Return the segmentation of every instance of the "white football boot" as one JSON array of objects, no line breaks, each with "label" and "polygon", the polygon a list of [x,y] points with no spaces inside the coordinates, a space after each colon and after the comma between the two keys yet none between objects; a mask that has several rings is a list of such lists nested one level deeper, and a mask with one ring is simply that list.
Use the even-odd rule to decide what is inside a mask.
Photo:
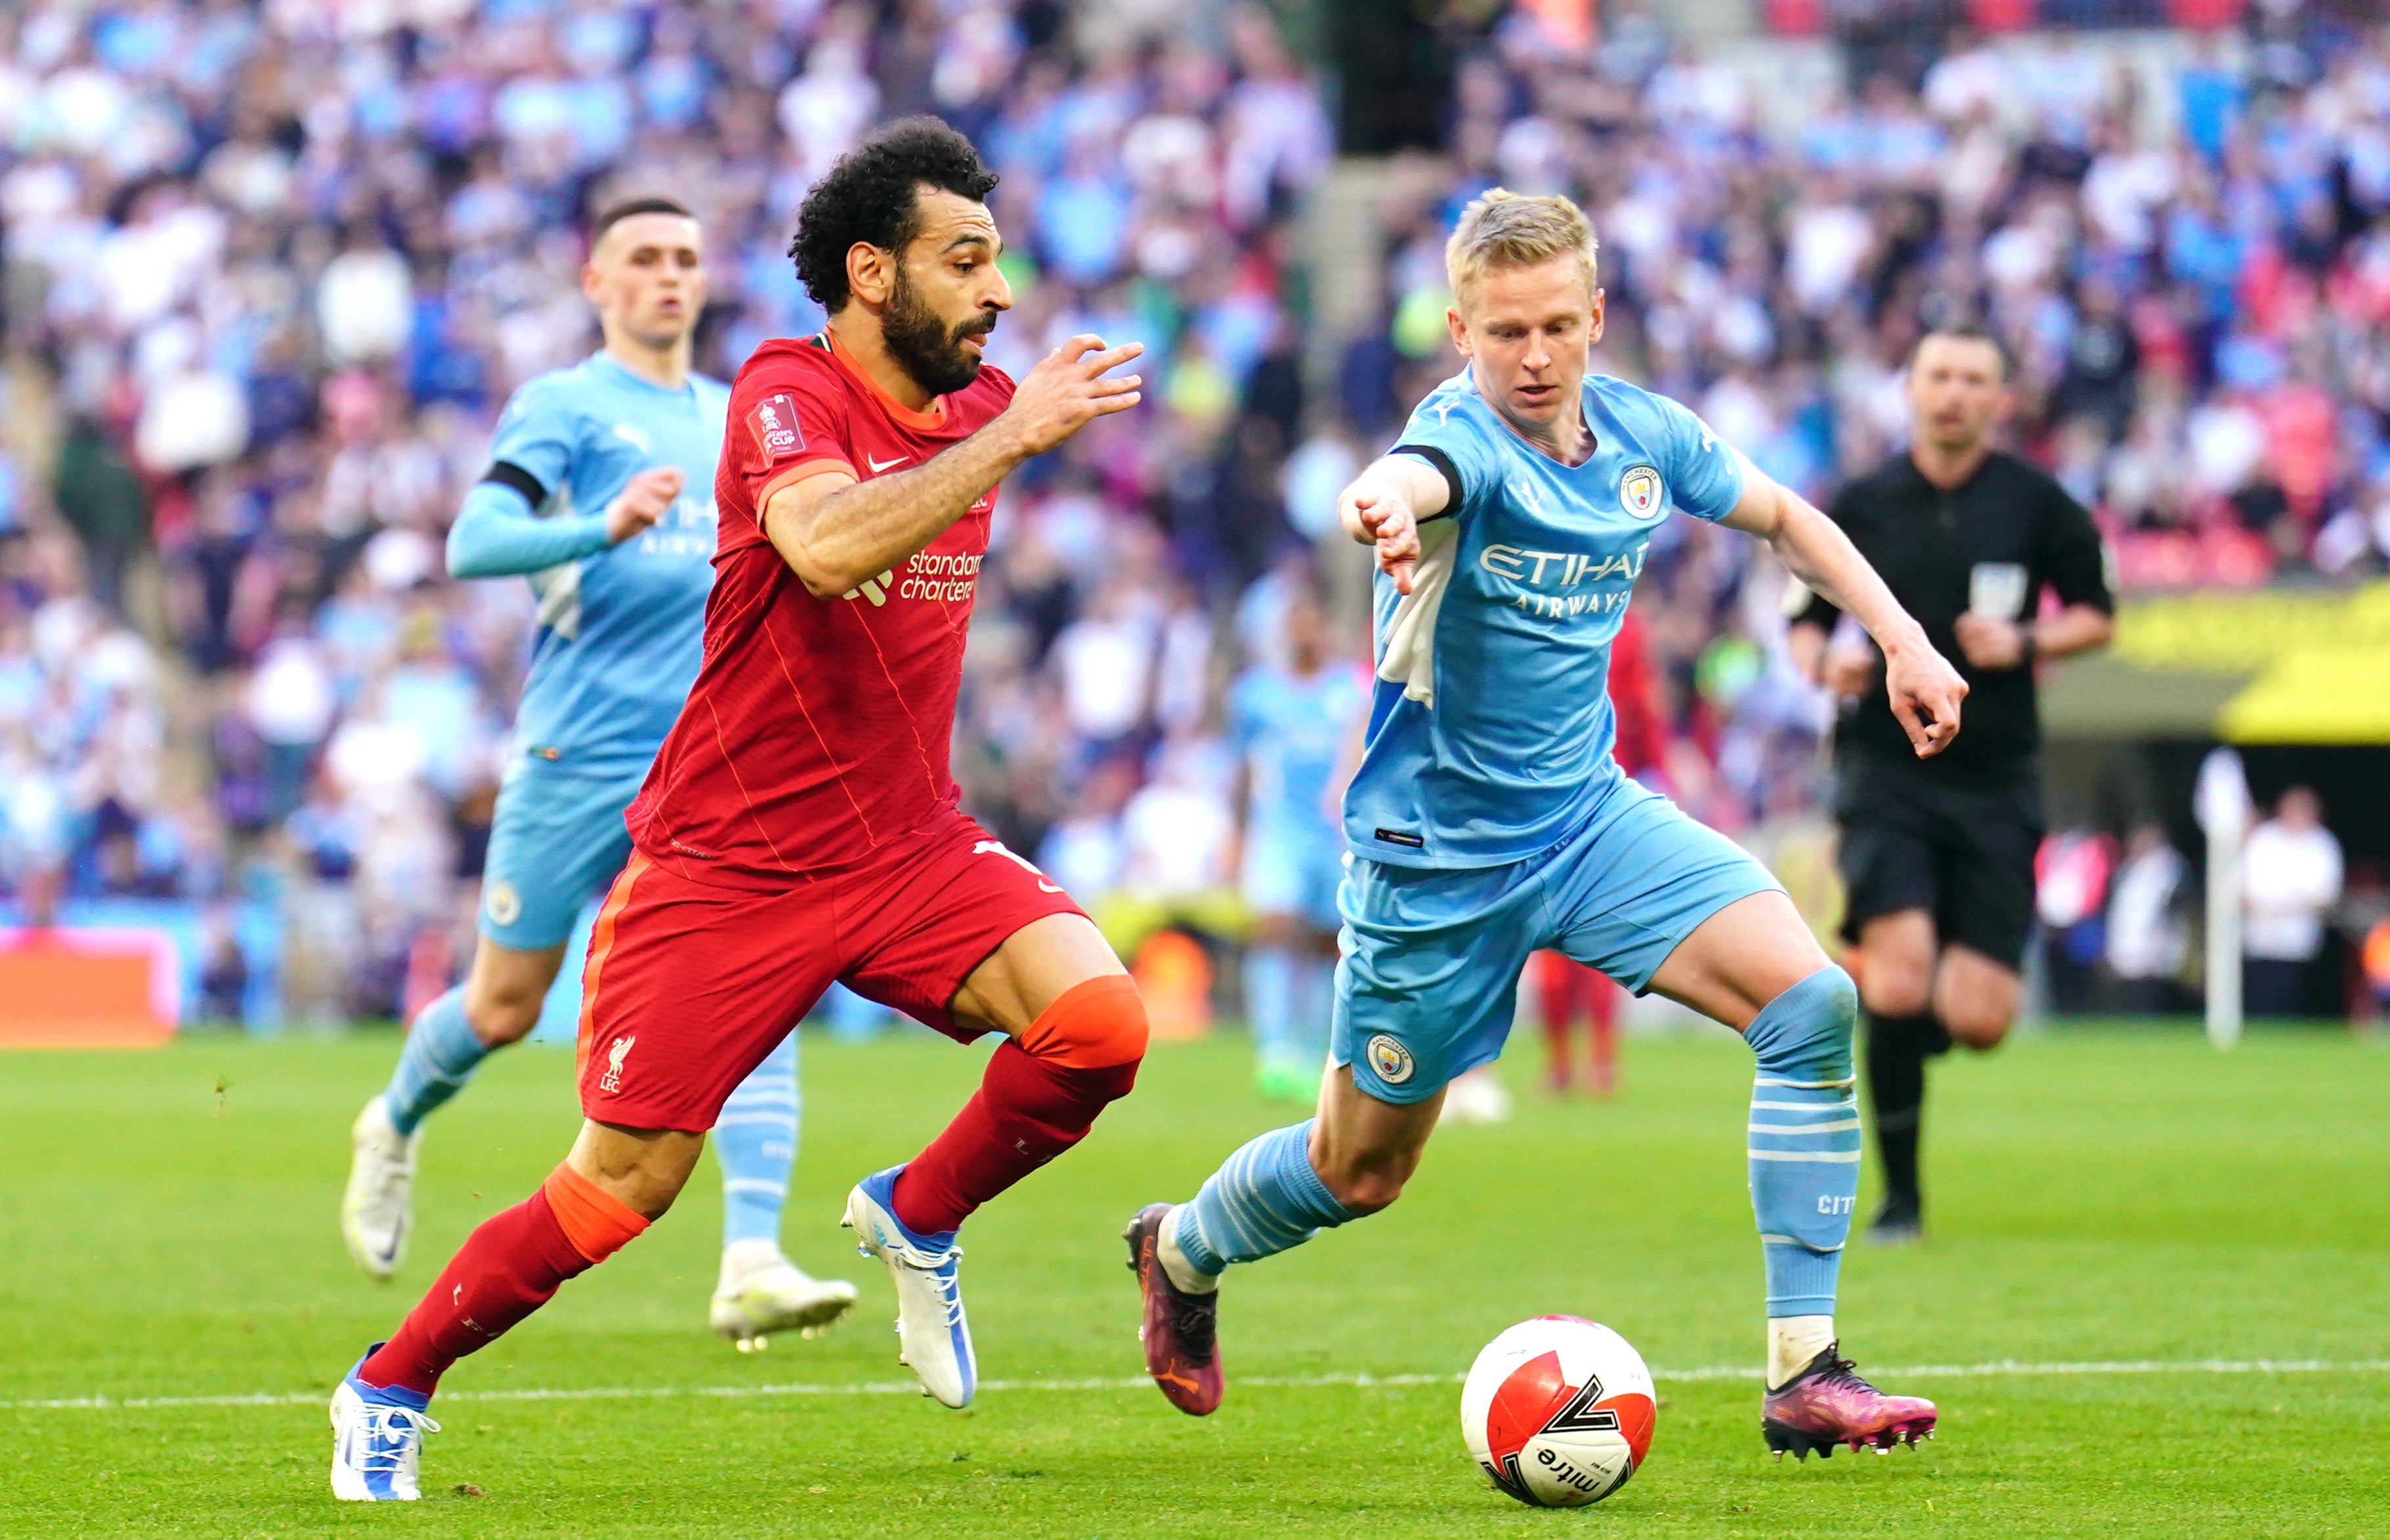
[{"label": "white football boot", "polygon": [[411,1217],[411,1190],[420,1131],[402,1136],[392,1122],[382,1094],[376,1093],[352,1124],[353,1161],[341,1208],[341,1228],[347,1248],[361,1269],[376,1279],[390,1279],[403,1257]]},{"label": "white football boot", "polygon": [[742,1353],[764,1351],[772,1332],[797,1330],[805,1338],[818,1337],[852,1309],[856,1298],[855,1285],[843,1279],[815,1279],[794,1265],[768,1238],[732,1242],[723,1252],[719,1282],[711,1303],[710,1326]]},{"label": "white football boot", "polygon": [[952,1409],[969,1405],[976,1391],[976,1363],[958,1286],[958,1261],[962,1254],[952,1231],[923,1237],[908,1230],[893,1213],[893,1187],[902,1166],[877,1173],[853,1188],[842,1225],[856,1231],[861,1253],[880,1258],[888,1267],[899,1303],[900,1362],[913,1369],[927,1394]]},{"label": "white football boot", "polygon": [[423,1437],[441,1429],[428,1414],[428,1397],[400,1389],[376,1389],[355,1379],[366,1359],[362,1357],[336,1391],[329,1405],[329,1419],[336,1438],[329,1478],[335,1498],[345,1501],[414,1501],[419,1499],[418,1470]]}]

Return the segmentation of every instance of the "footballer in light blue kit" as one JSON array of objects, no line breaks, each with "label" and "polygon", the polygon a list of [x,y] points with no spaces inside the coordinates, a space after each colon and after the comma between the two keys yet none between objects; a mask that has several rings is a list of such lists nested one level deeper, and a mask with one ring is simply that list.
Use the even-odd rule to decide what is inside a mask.
[{"label": "footballer in light blue kit", "polygon": [[[697,675],[716,536],[713,493],[730,389],[689,370],[692,334],[704,300],[701,234],[687,210],[663,199],[617,203],[597,221],[582,288],[598,309],[605,347],[584,362],[527,381],[509,401],[497,426],[489,473],[469,494],[447,541],[454,577],[525,576],[538,600],[538,632],[499,790],[485,866],[477,949],[469,976],[417,1014],[392,1083],[358,1114],[341,1227],[353,1258],[377,1278],[395,1271],[410,1224],[412,1177],[421,1120],[460,1090],[484,1055],[533,1030],[584,905],[612,883],[631,850],[623,817]],[[853,1305],[851,1283],[809,1278],[781,1253],[777,1234],[795,1149],[798,1106],[794,1033],[729,1098],[714,1134],[725,1183],[725,1249],[711,1325],[744,1351],[761,1346],[772,1331],[824,1329]]]},{"label": "footballer in light blue kit", "polygon": [[1299,592],[1285,608],[1279,657],[1255,664],[1238,678],[1228,695],[1228,723],[1244,767],[1241,893],[1255,923],[1243,963],[1244,995],[1256,1052],[1256,1080],[1263,1096],[1309,1105],[1317,1098],[1327,1041],[1345,845],[1332,809],[1340,773],[1368,703],[1368,674],[1358,664],[1336,656],[1326,618],[1313,595]]},{"label": "footballer in light blue kit", "polygon": [[1832,1309],[1857,1188],[1860,1143],[1852,1051],[1857,996],[1771,877],[1749,854],[1621,774],[1611,754],[1614,725],[1605,686],[1608,650],[1659,522],[1677,511],[1765,538],[1789,571],[1865,623],[1885,653],[1889,697],[1921,757],[1953,738],[1966,686],[1826,516],[1757,470],[1678,404],[1587,370],[1603,316],[1591,230],[1573,202],[1494,190],[1465,210],[1446,250],[1455,301],[1448,326],[1470,367],[1422,400],[1399,443],[1343,494],[1346,530],[1376,549],[1376,680],[1363,759],[1343,803],[1349,851],[1328,1078],[1315,1120],[1265,1135],[1233,1154],[1188,1203],[1150,1205],[1127,1232],[1144,1295],[1147,1367],[1175,1405],[1200,1416],[1219,1403],[1215,1291],[1227,1264],[1271,1255],[1394,1202],[1418,1163],[1452,1077],[1499,1054],[1526,956],[1551,946],[1636,990],[1671,996],[1741,1032],[1758,1061],[1746,1139],[1769,1317],[1763,1434],[1777,1454],[1913,1442],[1934,1429],[1932,1403],[1881,1393],[1840,1354]]}]

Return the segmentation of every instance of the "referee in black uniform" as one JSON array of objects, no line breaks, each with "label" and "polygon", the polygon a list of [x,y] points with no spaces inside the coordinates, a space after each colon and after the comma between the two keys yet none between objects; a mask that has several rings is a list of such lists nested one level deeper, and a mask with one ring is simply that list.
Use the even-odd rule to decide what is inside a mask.
[{"label": "referee in black uniform", "polygon": [[[2006,353],[1983,327],[1953,326],[1926,334],[1909,361],[1912,444],[1870,476],[1846,485],[1828,511],[1970,685],[1965,728],[1941,755],[1920,761],[1885,703],[1880,654],[1824,600],[1811,596],[1793,617],[1791,640],[1796,660],[1844,700],[1836,738],[1840,864],[1848,896],[1844,927],[1868,1020],[1866,1063],[1887,1198],[1868,1236],[1878,1242],[1914,1239],[1921,1231],[1918,1153],[1925,1061],[1957,1042],[1983,1050],[1998,1046],[2012,1024],[2034,908],[2034,860],[2043,831],[2034,663],[2105,645],[2114,613],[2100,537],[2088,513],[2049,476],[1989,442],[2011,407]],[[2043,591],[2054,590],[2062,609],[2042,616]]]}]

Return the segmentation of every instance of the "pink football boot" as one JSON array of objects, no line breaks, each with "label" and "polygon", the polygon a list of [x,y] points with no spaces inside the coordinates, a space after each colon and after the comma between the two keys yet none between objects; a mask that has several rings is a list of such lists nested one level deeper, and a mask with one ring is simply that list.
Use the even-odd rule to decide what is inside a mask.
[{"label": "pink football boot", "polygon": [[1839,1342],[1831,1344],[1782,1387],[1767,1392],[1763,1399],[1763,1435],[1780,1461],[1788,1450],[1804,1459],[1812,1449],[1828,1458],[1837,1444],[1846,1444],[1855,1451],[1866,1446],[1885,1455],[1896,1442],[1911,1444],[1934,1435],[1938,1412],[1932,1402],[1919,1398],[1885,1395],[1855,1372],[1855,1363],[1839,1356]]}]

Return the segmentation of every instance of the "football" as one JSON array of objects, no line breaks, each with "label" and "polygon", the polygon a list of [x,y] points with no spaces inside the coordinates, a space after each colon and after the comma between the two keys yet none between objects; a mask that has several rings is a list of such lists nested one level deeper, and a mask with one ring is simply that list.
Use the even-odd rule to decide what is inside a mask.
[{"label": "football", "polygon": [[1650,1372],[1632,1344],[1607,1327],[1573,1315],[1552,1315],[1524,1321],[1503,1331],[1480,1352],[1467,1377],[1461,1402],[1462,1431],[1471,1456],[1502,1491],[1532,1507],[1572,1508],[1596,1503],[1623,1486],[1646,1458],[1654,1428],[1655,1398]]}]

